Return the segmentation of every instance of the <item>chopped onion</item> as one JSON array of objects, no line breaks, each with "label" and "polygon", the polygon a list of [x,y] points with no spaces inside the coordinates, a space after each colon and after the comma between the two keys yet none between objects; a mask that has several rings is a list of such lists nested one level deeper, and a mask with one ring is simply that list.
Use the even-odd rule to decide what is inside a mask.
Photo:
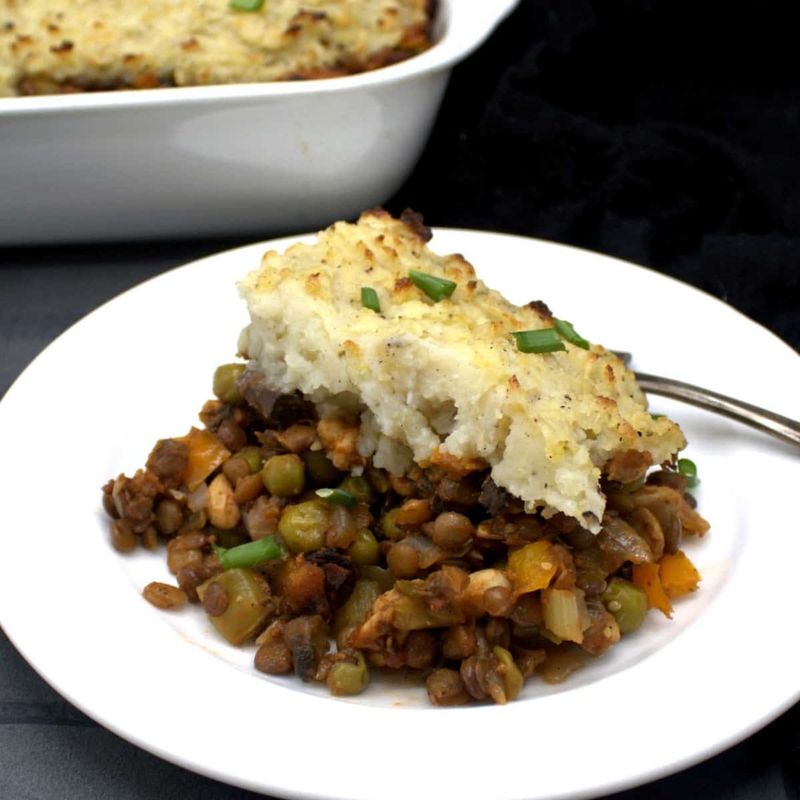
[{"label": "chopped onion", "polygon": [[545,626],[551,632],[561,639],[575,642],[579,644],[583,641],[583,631],[589,627],[590,621],[584,598],[584,592],[579,589],[546,589],[541,592]]},{"label": "chopped onion", "polygon": [[199,484],[199,486],[189,493],[186,499],[189,510],[195,512],[206,509],[208,504],[208,485],[204,482]]},{"label": "chopped onion", "polygon": [[444,551],[431,541],[428,537],[421,534],[414,534],[403,538],[403,542],[413,547],[417,552],[420,569],[425,569],[441,561],[445,556]]}]

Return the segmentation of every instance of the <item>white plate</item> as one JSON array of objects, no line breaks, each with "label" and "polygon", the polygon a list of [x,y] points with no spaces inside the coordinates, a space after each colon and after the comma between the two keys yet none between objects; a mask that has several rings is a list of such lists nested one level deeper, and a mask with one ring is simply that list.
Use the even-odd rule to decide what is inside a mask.
[{"label": "white plate", "polygon": [[[793,508],[800,477],[798,452],[722,418],[663,400],[652,404],[682,422],[703,478],[698,500],[713,529],[701,543],[686,547],[705,577],[698,593],[678,603],[672,623],[653,614],[643,629],[558,688],[530,681],[523,698],[504,707],[431,708],[419,687],[381,683],[354,700],[340,700],[291,678],[272,678],[254,672],[251,651],[230,648],[216,637],[195,607],[170,615],[151,608],[138,594],[145,582],[166,576],[162,553],[121,557],[111,549],[99,504],[101,484],[109,477],[141,465],[156,438],[185,432],[209,393],[212,369],[235,354],[237,335],[246,318],[233,283],[258,262],[264,243],[206,258],[145,283],[98,309],[53,343],[21,376],[0,405],[0,483],[5,501],[1,538],[5,574],[0,584],[0,620],[15,645],[53,687],[93,718],[135,744],[180,765],[233,784],[281,796],[354,800],[454,796],[465,799],[581,797],[639,784],[705,759],[765,725],[798,698],[800,663],[793,622],[800,547]],[[800,359],[786,344],[720,302],[663,276],[616,260],[540,241],[475,232],[442,230],[433,239],[434,250],[464,252],[488,282],[519,302],[541,298],[589,338],[633,351],[641,368],[703,384],[790,415],[800,391]]]}]

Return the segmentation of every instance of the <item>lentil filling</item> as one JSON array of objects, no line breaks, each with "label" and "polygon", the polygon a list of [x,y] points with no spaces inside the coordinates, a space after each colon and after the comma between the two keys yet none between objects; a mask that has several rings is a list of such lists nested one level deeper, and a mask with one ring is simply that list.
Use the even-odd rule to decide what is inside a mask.
[{"label": "lentil filling", "polygon": [[652,608],[671,617],[673,601],[694,591],[701,577],[683,550],[684,541],[704,534],[710,526],[698,513],[676,461],[653,468],[640,452],[619,455],[604,466],[603,491],[608,502],[599,535],[592,534],[569,517],[525,513],[522,502],[494,484],[485,465],[454,459],[398,477],[375,467],[358,452],[359,420],[341,417],[318,419],[314,406],[298,395],[266,396],[242,363],[218,367],[213,382],[215,397],[200,410],[201,425],[184,436],[157,441],[143,469],[110,480],[103,487],[103,505],[110,518],[110,542],[122,554],[140,547],[163,550],[176,585],[154,582],[144,588],[143,597],[164,611],[195,604],[228,643],[254,647],[254,668],[273,675],[292,673],[304,681],[325,682],[334,696],[360,694],[376,671],[397,670],[420,676],[434,705],[449,706],[478,701],[504,703],[517,698],[529,678],[555,684],[638,629]]}]

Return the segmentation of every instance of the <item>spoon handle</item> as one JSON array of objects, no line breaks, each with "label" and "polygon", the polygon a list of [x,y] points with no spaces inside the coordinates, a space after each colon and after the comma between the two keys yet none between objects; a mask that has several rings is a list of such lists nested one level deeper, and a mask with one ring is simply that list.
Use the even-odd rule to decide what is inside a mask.
[{"label": "spoon handle", "polygon": [[796,446],[800,446],[800,422],[742,401],[687,383],[671,379],[639,372],[635,372],[639,385],[646,392],[680,400],[699,407],[719,413],[763,431]]}]

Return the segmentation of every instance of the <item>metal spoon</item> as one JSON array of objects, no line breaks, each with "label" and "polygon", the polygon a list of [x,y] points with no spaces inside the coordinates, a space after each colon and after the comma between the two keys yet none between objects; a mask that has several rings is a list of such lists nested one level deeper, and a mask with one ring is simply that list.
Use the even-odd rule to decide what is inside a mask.
[{"label": "metal spoon", "polygon": [[[800,446],[800,422],[734,398],[677,380],[635,371],[636,378],[643,391],[678,400],[718,413],[758,429],[789,443]],[[632,357],[630,353],[615,351],[616,355],[629,367]]]}]

